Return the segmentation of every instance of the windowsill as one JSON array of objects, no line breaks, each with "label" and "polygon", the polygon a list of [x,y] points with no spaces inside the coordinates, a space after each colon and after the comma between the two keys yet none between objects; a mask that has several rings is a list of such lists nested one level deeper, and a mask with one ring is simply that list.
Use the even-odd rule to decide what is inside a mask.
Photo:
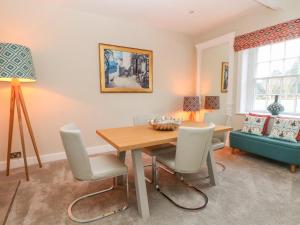
[{"label": "windowsill", "polygon": [[[274,118],[277,117],[293,118],[300,119],[300,115],[290,114],[281,114],[277,116],[274,116],[268,113],[258,112],[252,112],[252,113],[264,115],[268,115]],[[240,112],[242,113],[236,113],[236,115],[245,115],[250,113],[244,113]]]}]

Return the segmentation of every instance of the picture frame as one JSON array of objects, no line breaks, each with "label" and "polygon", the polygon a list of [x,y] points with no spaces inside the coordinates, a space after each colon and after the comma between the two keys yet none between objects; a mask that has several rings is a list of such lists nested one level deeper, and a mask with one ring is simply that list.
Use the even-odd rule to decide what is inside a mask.
[{"label": "picture frame", "polygon": [[229,67],[228,62],[222,62],[221,73],[221,93],[227,93],[228,91],[228,81],[229,71]]},{"label": "picture frame", "polygon": [[141,49],[128,47],[99,43],[99,56],[100,78],[100,91],[104,93],[153,93],[153,52],[150,50]]}]

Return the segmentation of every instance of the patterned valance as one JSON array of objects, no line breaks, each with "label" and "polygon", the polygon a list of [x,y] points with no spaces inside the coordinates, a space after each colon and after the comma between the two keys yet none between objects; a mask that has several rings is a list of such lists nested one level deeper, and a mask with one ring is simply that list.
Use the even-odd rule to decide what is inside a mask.
[{"label": "patterned valance", "polygon": [[300,18],[283,23],[279,24],[259,30],[249,33],[238,36],[235,39],[234,47],[235,51],[238,51],[250,48],[258,47],[260,46],[283,41],[300,37]]}]

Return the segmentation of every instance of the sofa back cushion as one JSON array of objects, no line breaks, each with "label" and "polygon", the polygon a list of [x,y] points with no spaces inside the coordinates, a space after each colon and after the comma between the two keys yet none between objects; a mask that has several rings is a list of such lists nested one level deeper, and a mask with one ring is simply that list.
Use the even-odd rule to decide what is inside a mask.
[{"label": "sofa back cushion", "polygon": [[269,136],[273,127],[275,117],[270,117],[269,121],[268,122],[267,128],[266,135]]},{"label": "sofa back cushion", "polygon": [[271,117],[270,115],[266,115],[253,113],[249,113],[250,116],[262,117],[266,118],[263,129],[262,134],[265,135],[267,134],[269,122]]},{"label": "sofa back cushion", "polygon": [[296,139],[299,133],[300,125],[300,121],[298,120],[292,119],[278,118],[274,118],[273,126],[272,127],[269,137],[274,138],[281,139],[293,142],[297,142],[297,139]]},{"label": "sofa back cushion", "polygon": [[[284,117],[280,116],[279,118],[288,119],[293,119],[300,122],[300,119],[298,118],[294,118]],[[296,138],[297,141],[300,141],[300,129],[299,132]],[[272,123],[272,125],[273,125],[273,124]]]},{"label": "sofa back cushion", "polygon": [[250,133],[256,135],[262,136],[263,134],[265,123],[267,118],[265,117],[256,116],[246,115],[245,120],[244,118],[243,126],[241,131],[245,133]]}]

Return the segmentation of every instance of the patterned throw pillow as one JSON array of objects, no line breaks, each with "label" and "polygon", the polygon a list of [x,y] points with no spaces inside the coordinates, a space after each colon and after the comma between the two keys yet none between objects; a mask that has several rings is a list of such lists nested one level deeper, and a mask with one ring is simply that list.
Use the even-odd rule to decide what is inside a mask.
[{"label": "patterned throw pillow", "polygon": [[253,116],[247,115],[246,116],[244,120],[243,125],[243,126],[241,131],[246,133],[250,133],[256,135],[262,136],[263,134],[264,126],[266,121],[266,117]]},{"label": "patterned throw pillow", "polygon": [[289,119],[275,118],[274,121],[274,123],[270,134],[269,137],[274,138],[282,139],[293,142],[297,142],[296,138],[297,138],[299,132],[300,126],[300,122],[299,120]]},{"label": "patterned throw pillow", "polygon": [[249,113],[250,116],[265,117],[266,117],[265,123],[264,126],[262,133],[264,135],[266,135],[267,134],[269,122],[271,117],[270,115],[266,115],[251,113]]}]

